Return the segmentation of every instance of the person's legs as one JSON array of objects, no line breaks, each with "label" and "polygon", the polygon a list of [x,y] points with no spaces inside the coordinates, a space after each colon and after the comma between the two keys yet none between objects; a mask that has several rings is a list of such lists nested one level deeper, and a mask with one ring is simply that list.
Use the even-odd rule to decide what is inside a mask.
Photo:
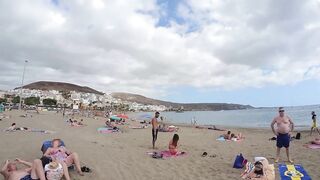
[{"label": "person's legs", "polygon": [[292,163],[294,162],[290,159],[289,148],[288,146],[286,149],[286,153],[288,161],[288,162]]},{"label": "person's legs", "polygon": [[319,128],[316,128],[319,135],[320,135],[320,133]]},{"label": "person's legs", "polygon": [[276,156],[276,158],[275,163],[279,162],[280,156],[280,152],[281,148],[277,147]]},{"label": "person's legs", "polygon": [[315,128],[311,127],[310,134],[310,136],[312,136],[313,130]]},{"label": "person's legs", "polygon": [[46,180],[46,179],[44,171],[41,160],[37,159],[35,160],[34,161],[32,165],[31,176],[32,179],[34,179]]},{"label": "person's legs", "polygon": [[155,138],[155,143],[157,141],[158,129],[156,129]]},{"label": "person's legs", "polygon": [[63,168],[63,172],[65,179],[66,180],[70,180],[70,176],[68,170],[68,168],[66,164],[67,163],[61,162],[61,164]]},{"label": "person's legs", "polygon": [[156,130],[152,129],[152,141],[153,149],[155,149],[155,131]]},{"label": "person's legs", "polygon": [[78,154],[74,152],[75,153],[73,153],[67,157],[66,161],[66,165],[68,166],[72,166],[70,165],[75,164],[77,170],[80,175],[82,176],[84,175],[81,170],[80,162]]}]

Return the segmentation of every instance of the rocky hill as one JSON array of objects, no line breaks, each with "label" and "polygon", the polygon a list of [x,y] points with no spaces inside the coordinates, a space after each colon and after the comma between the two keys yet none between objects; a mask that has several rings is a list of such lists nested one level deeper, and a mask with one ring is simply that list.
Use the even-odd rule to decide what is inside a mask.
[{"label": "rocky hill", "polygon": [[248,109],[253,108],[252,106],[248,105],[235,104],[223,103],[176,103],[148,98],[140,95],[127,93],[111,93],[112,97],[126,101],[132,102],[136,102],[141,104],[162,105],[169,107],[171,106],[172,108],[177,109],[183,106],[184,110],[187,111],[197,111],[195,110],[204,111],[210,111],[229,110]]},{"label": "rocky hill", "polygon": [[[67,91],[73,91],[86,93],[90,93],[102,95],[105,94],[89,87],[76,85],[75,84],[60,82],[38,81],[40,82],[36,82],[23,86],[23,88],[28,89],[48,90]],[[17,89],[21,87],[18,87],[14,89]]]}]

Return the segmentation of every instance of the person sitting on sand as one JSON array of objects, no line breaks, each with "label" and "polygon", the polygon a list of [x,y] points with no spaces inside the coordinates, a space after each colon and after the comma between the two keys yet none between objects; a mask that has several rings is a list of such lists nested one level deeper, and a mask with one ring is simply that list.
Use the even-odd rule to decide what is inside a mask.
[{"label": "person sitting on sand", "polygon": [[178,134],[174,134],[173,138],[172,139],[169,143],[169,151],[171,154],[172,155],[176,155],[178,152],[178,148],[177,150],[179,138]]},{"label": "person sitting on sand", "polygon": [[79,123],[78,121],[78,125],[83,126],[84,126],[83,121],[83,119],[81,119]]},{"label": "person sitting on sand", "polygon": [[244,138],[240,132],[238,135],[236,135],[232,133],[230,136],[230,139],[228,140],[237,141],[243,139],[244,139]]},{"label": "person sitting on sand", "polygon": [[73,164],[75,164],[76,168],[78,173],[82,176],[84,175],[81,170],[79,157],[77,153],[76,152],[72,152],[68,150],[64,147],[63,146],[59,147],[60,143],[61,143],[60,139],[53,139],[52,142],[52,147],[48,148],[46,152],[45,151],[44,156],[49,157],[52,159],[54,159],[60,162],[65,162],[68,167],[69,167]]},{"label": "person sitting on sand", "polygon": [[[17,158],[16,157],[15,162],[11,162],[8,160],[7,160],[2,168],[0,173],[3,175],[5,180],[46,180],[46,179],[43,168],[42,163],[39,159],[34,160],[33,163],[31,163]],[[17,166],[17,164],[22,164],[26,166],[28,167],[23,169],[18,169]]]},{"label": "person sitting on sand", "polygon": [[223,139],[227,139],[225,140],[230,139],[231,139],[231,131],[228,131],[227,134],[224,134],[220,136],[225,138]]},{"label": "person sitting on sand", "polygon": [[119,130],[119,128],[111,123],[110,121],[106,121],[105,123],[107,128],[109,128],[115,130]]}]

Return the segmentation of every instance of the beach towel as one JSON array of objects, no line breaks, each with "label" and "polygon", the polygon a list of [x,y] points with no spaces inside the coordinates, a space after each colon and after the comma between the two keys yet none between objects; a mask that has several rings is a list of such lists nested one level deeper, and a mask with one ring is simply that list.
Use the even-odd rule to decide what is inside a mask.
[{"label": "beach towel", "polygon": [[254,171],[254,164],[250,162],[247,162],[245,167],[245,171],[240,175],[242,179],[243,177],[243,179],[247,178],[248,175],[253,171]]},{"label": "beach towel", "polygon": [[[254,179],[269,180],[275,180],[275,175],[274,166],[273,164],[269,164],[267,165],[268,167],[264,169],[265,173],[265,176],[260,178],[256,178]],[[245,171],[240,175],[242,179],[251,179],[247,176],[250,176],[248,175],[254,171],[254,163],[248,162],[247,162]]]},{"label": "beach towel", "polygon": [[226,139],[225,138],[221,136],[222,137],[220,137],[215,140],[220,141],[226,141]]},{"label": "beach towel", "polygon": [[112,133],[119,132],[119,130],[115,130],[111,128],[101,127],[102,128],[98,128],[97,131],[100,133],[104,134],[108,134]]},{"label": "beach towel", "polygon": [[224,142],[226,141],[227,142],[233,141],[234,142],[240,142],[244,139],[231,139],[233,140],[226,139],[222,136],[219,137],[215,140]]},{"label": "beach towel", "polygon": [[154,158],[158,159],[167,158],[183,157],[187,155],[187,153],[185,152],[178,152],[177,154],[173,155],[167,150],[166,151],[154,152],[148,152],[147,154]]},{"label": "beach towel", "polygon": [[307,145],[303,145],[306,147],[312,149],[320,149],[320,145],[316,144],[305,144]]},{"label": "beach towel", "polygon": [[301,165],[293,165],[279,164],[279,171],[281,180],[311,180],[310,176],[307,173]]}]

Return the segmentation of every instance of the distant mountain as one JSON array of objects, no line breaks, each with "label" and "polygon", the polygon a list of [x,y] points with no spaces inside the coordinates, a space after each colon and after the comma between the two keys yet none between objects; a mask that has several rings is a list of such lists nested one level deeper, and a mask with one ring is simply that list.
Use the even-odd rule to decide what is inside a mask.
[{"label": "distant mountain", "polygon": [[112,97],[123,100],[124,101],[132,102],[136,102],[142,104],[159,105],[163,105],[168,107],[172,106],[171,107],[176,109],[181,107],[182,105],[184,109],[186,111],[194,111],[198,110],[203,111],[209,111],[230,110],[249,109],[253,108],[252,106],[248,105],[235,104],[223,103],[176,103],[165,101],[158,100],[135,94],[125,93],[121,93],[117,92],[119,93],[111,93]]},{"label": "distant mountain", "polygon": [[[38,81],[40,82],[36,82],[23,86],[24,89],[33,89],[44,90],[48,90],[67,91],[73,91],[86,93],[90,93],[102,95],[105,94],[89,87],[76,85],[75,84],[60,82]],[[18,87],[14,89],[18,89],[21,87]]]}]

